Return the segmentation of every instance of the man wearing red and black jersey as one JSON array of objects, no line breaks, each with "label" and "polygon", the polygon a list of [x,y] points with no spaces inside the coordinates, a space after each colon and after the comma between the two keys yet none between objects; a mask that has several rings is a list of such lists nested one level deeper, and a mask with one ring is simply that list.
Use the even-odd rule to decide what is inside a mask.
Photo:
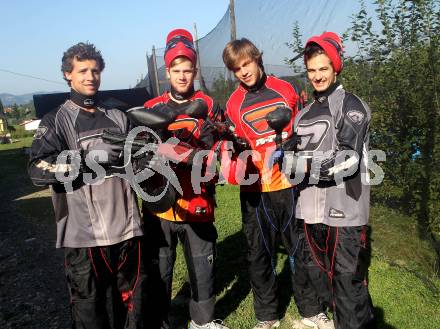
[{"label": "man wearing red and black jersey", "polygon": [[[295,189],[287,177],[282,173],[278,163],[272,166],[271,156],[276,149],[276,132],[268,126],[266,115],[279,107],[286,107],[292,111],[291,120],[282,133],[281,138],[284,143],[292,137],[294,117],[301,106],[300,98],[292,86],[287,82],[265,74],[262,59],[262,55],[252,42],[244,38],[227,43],[223,53],[223,60],[228,69],[232,71],[240,83],[227,102],[225,117],[233,125],[235,134],[249,144],[253,157],[246,159],[239,155],[234,164],[234,155],[227,176],[229,182],[241,184],[240,198],[244,233],[247,239],[248,249],[249,272],[254,298],[254,309],[258,322],[254,329],[269,329],[279,326],[278,301],[278,291],[275,265],[276,261],[276,239],[280,237],[288,255],[293,272],[298,239],[295,212]],[[243,171],[247,174],[246,181],[236,181]],[[249,182],[251,176],[256,178]]]},{"label": "man wearing red and black jersey", "polygon": [[[143,208],[146,231],[146,243],[154,250],[158,252],[160,276],[164,288],[165,298],[162,304],[158,299],[158,308],[163,318],[162,328],[169,328],[168,314],[171,298],[172,279],[174,263],[176,258],[176,246],[179,239],[182,243],[189,276],[191,291],[191,297],[189,308],[191,318],[190,329],[227,329],[221,322],[214,320],[215,293],[214,286],[215,246],[217,234],[214,224],[214,183],[201,183],[201,193],[195,193],[191,184],[191,167],[183,165],[177,165],[174,169],[183,191],[183,195],[178,195],[167,209],[153,209],[152,205],[144,202]],[[165,111],[174,111],[184,113],[186,108],[195,100],[203,100],[208,106],[208,116],[211,120],[215,120],[218,113],[211,98],[200,91],[194,91],[194,79],[197,73],[196,64],[196,53],[194,49],[192,36],[187,30],[177,29],[169,33],[166,41],[165,60],[167,77],[170,83],[170,90],[144,104],[146,110],[157,109]],[[179,114],[174,122],[168,126],[168,135],[174,137],[196,148],[211,147],[214,142],[212,134],[204,134],[204,119],[190,117],[185,114]]]}]

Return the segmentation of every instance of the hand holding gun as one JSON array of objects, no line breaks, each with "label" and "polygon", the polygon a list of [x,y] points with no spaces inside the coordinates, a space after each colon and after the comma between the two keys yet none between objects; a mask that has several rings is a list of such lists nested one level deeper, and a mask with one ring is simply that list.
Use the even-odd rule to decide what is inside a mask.
[{"label": "hand holding gun", "polygon": [[281,169],[284,156],[284,151],[296,151],[296,140],[297,142],[296,134],[293,134],[289,139],[284,142],[282,141],[282,137],[283,129],[290,123],[292,116],[292,110],[282,105],[266,115],[266,120],[270,128],[274,130],[276,134],[275,141],[276,145],[276,149],[272,157],[272,163],[278,163]]},{"label": "hand holding gun", "polygon": [[[145,165],[157,155],[162,155],[168,160],[185,162],[190,161],[195,150],[192,146],[186,143],[172,139],[166,142],[160,143],[160,139],[156,132],[167,129],[168,126],[175,121],[178,115],[184,114],[197,119],[201,118],[203,119],[207,117],[208,108],[206,103],[202,99],[198,99],[189,103],[184,111],[178,111],[165,105],[159,108],[146,109],[143,107],[136,107],[128,110],[127,115],[129,119],[134,125],[146,127],[151,130],[142,136],[132,139],[127,139],[128,135],[115,133],[110,131],[104,131],[102,138],[105,143],[112,144],[116,144],[129,149],[133,159]],[[190,153],[187,157],[179,156],[186,153]],[[144,161],[146,157],[148,161]]]}]

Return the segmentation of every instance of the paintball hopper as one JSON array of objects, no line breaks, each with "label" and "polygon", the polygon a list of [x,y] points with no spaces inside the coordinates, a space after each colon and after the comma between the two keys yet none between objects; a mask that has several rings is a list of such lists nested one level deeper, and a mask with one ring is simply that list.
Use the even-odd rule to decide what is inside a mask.
[{"label": "paintball hopper", "polygon": [[[184,114],[188,115],[190,117],[198,119],[204,119],[207,117],[208,113],[208,106],[206,102],[204,100],[200,99],[196,99],[190,103],[183,113]],[[177,113],[176,116],[178,115]]]},{"label": "paintball hopper", "polygon": [[142,126],[146,126],[154,130],[157,129],[163,129],[175,119],[172,117],[171,113],[167,113],[167,111],[161,111],[153,109],[147,110],[143,107],[135,107],[130,109],[126,112],[128,117],[130,121],[136,125]]},{"label": "paintball hopper", "polygon": [[290,122],[292,115],[292,111],[288,108],[283,106],[279,106],[281,107],[278,107],[274,110],[266,115],[266,119],[269,126],[271,128],[277,132],[281,132],[286,125]]},{"label": "paintball hopper", "polygon": [[136,107],[129,109],[126,113],[130,121],[135,125],[148,127],[154,130],[166,128],[169,124],[173,122],[179,114],[185,114],[192,118],[201,119],[206,119],[208,112],[208,107],[205,101],[201,99],[196,99],[187,106],[184,111],[178,111],[166,105],[163,106],[158,109],[156,108],[146,109],[143,107]]}]

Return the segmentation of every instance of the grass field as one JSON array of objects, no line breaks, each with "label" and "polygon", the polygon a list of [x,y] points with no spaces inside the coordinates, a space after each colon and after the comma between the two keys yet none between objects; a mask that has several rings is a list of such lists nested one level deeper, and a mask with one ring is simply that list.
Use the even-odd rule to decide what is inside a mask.
[{"label": "grass field", "polygon": [[30,146],[32,141],[32,137],[26,137],[18,140],[13,143],[7,144],[0,144],[0,153],[1,151],[10,150],[15,150],[21,148]]},{"label": "grass field", "polygon": [[[372,232],[371,237],[373,251],[369,273],[370,288],[376,315],[380,323],[378,328],[405,328],[418,329],[437,328],[440,321],[439,305],[440,283],[437,272],[438,262],[436,255],[429,243],[420,238],[415,220],[389,209],[378,206],[372,208],[371,217]],[[218,186],[217,194],[216,224],[219,236],[218,247],[217,287],[218,291],[216,312],[218,317],[223,319],[230,328],[251,328],[255,323],[250,287],[247,274],[246,253],[246,243],[242,233],[238,194],[238,188],[230,186]],[[13,144],[0,145],[0,170],[2,174],[0,189],[17,196],[29,193],[25,197],[29,199],[35,198],[35,202],[29,203],[30,207],[25,207],[18,209],[23,215],[32,212],[32,216],[40,216],[46,218],[51,211],[48,198],[40,198],[42,194],[48,195],[48,190],[38,191],[31,188],[25,172],[27,158],[21,148],[30,144],[31,139],[27,138]],[[280,310],[284,317],[280,328],[291,328],[295,320],[299,318],[291,293],[290,270],[284,254],[280,251],[277,265],[280,282]],[[184,327],[187,310],[184,295],[187,290],[186,279],[186,270],[180,248],[175,270],[173,292],[174,296],[173,311],[179,328]],[[15,192],[20,188],[20,193]]]},{"label": "grass field", "polygon": [[[427,241],[418,238],[418,232],[414,220],[382,207],[373,207],[371,217],[372,232],[371,237],[373,251],[369,274],[370,290],[375,308],[375,312],[380,324],[379,328],[434,328],[433,323],[440,323],[440,316],[438,312],[440,284],[436,271],[438,265],[436,255]],[[256,323],[252,306],[252,298],[246,268],[246,244],[241,229],[240,214],[237,188],[229,186],[217,187],[218,204],[216,224],[219,233],[218,260],[218,284],[217,313],[232,328],[251,328]],[[280,252],[277,269],[280,276],[281,301],[280,305],[284,318],[280,328],[292,328],[295,319],[299,318],[291,293],[291,285],[289,280],[290,268],[285,255]],[[175,294],[185,282],[186,275],[181,256],[175,274]]]}]

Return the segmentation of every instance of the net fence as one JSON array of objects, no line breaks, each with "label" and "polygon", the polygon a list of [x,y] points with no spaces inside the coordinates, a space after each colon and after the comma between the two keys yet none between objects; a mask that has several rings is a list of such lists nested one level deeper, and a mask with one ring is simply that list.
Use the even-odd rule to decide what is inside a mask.
[{"label": "net fence", "polygon": [[[296,56],[286,43],[292,43],[293,28],[297,22],[305,43],[308,37],[327,31],[333,31],[341,34],[345,32],[353,20],[352,16],[360,10],[361,2],[354,0],[311,0],[307,1],[299,0],[235,0],[236,32],[237,38],[245,37],[251,40],[263,53],[263,60],[266,73],[281,77],[287,77],[295,75],[293,70],[285,61]],[[208,34],[197,40],[198,44],[200,62],[199,73],[195,83],[195,88],[200,88],[204,84],[209,92],[216,86],[215,81],[227,80],[230,76],[222,61],[222,54],[224,47],[230,40],[230,14],[228,8],[221,20]],[[164,48],[157,48],[148,55],[148,72],[145,77],[136,87],[146,87],[152,96],[156,96],[168,89],[168,82],[166,78],[164,59]],[[367,1],[365,5],[368,12],[374,10],[374,4]],[[355,45],[345,44],[346,52],[350,52]],[[301,64],[300,58],[297,62]]]}]

